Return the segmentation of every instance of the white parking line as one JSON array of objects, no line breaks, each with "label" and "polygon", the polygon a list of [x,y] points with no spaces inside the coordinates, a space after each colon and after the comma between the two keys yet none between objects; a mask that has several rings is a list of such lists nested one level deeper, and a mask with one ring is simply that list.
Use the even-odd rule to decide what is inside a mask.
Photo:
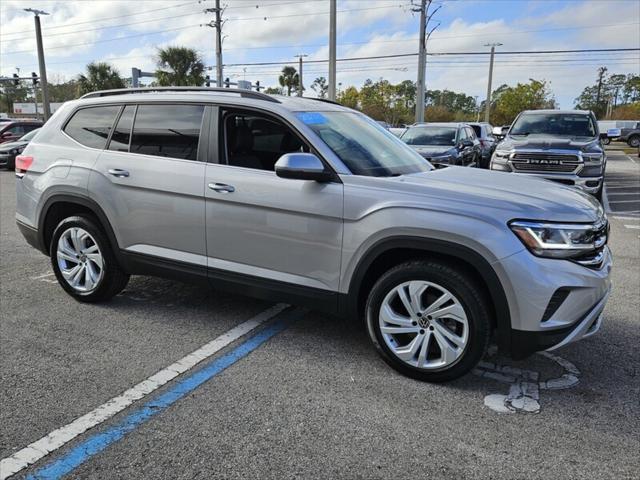
[{"label": "white parking line", "polygon": [[39,460],[50,453],[58,449],[87,430],[98,425],[112,417],[132,404],[148,395],[179,375],[189,370],[230,344],[283,311],[289,305],[283,304],[278,304],[262,312],[211,341],[195,351],[156,373],[145,380],[68,424],[55,430],[12,455],[0,461],[0,480],[5,479]]},{"label": "white parking line", "polygon": [[640,229],[640,225],[632,225],[626,224],[623,226],[629,229]]}]

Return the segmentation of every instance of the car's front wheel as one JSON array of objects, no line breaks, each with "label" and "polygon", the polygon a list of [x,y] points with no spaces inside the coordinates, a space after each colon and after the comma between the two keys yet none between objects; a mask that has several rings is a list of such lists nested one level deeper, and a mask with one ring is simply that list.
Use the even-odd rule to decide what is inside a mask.
[{"label": "car's front wheel", "polygon": [[434,382],[448,381],[459,377],[473,369],[486,352],[490,335],[490,319],[485,297],[475,281],[464,271],[436,261],[421,260],[404,263],[386,272],[376,283],[370,293],[366,306],[367,327],[371,339],[384,360],[397,371],[416,379]]},{"label": "car's front wheel", "polygon": [[640,146],[640,135],[634,135],[630,137],[629,138],[627,142],[630,147],[635,148]]},{"label": "car's front wheel", "polygon": [[122,271],[118,264],[109,242],[103,232],[94,222],[92,218],[81,216],[73,216],[65,219],[60,222],[54,232],[50,246],[50,253],[53,269],[58,281],[64,290],[79,301],[88,302],[95,302],[109,299],[124,289],[129,279],[129,275]]}]

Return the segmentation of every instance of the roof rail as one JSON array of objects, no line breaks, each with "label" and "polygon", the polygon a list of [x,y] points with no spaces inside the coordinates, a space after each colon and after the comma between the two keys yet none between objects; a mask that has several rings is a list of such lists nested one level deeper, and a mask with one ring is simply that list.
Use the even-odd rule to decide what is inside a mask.
[{"label": "roof rail", "polygon": [[164,92],[185,92],[224,93],[237,94],[245,98],[250,98],[263,100],[276,103],[282,103],[272,96],[264,93],[249,90],[213,87],[145,87],[143,88],[129,88],[106,90],[91,92],[84,95],[79,98],[93,98],[124,94]]},{"label": "roof rail", "polygon": [[301,97],[303,98],[311,100],[314,100],[323,102],[337,105],[341,105],[339,102],[328,99],[315,97]]}]

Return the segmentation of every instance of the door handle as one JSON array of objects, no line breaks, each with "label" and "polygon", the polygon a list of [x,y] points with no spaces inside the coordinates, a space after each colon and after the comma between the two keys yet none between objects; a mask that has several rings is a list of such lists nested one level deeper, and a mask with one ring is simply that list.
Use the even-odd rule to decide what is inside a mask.
[{"label": "door handle", "polygon": [[108,172],[111,175],[120,178],[129,177],[129,172],[125,170],[116,168],[114,169],[109,169]]},{"label": "door handle", "polygon": [[235,191],[234,187],[230,185],[219,183],[209,183],[208,186],[211,189],[219,193],[231,193]]}]

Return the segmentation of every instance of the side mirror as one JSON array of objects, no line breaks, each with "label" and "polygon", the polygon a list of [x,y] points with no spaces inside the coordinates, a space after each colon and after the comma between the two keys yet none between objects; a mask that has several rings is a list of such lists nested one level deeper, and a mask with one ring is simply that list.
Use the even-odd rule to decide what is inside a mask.
[{"label": "side mirror", "polygon": [[331,180],[334,174],[327,170],[322,162],[315,154],[295,152],[282,155],[275,165],[275,171],[278,177],[283,178],[324,182]]},{"label": "side mirror", "polygon": [[468,139],[463,139],[459,144],[459,148],[461,149],[469,147],[472,147],[474,144],[472,140]]},{"label": "side mirror", "polygon": [[0,138],[8,138],[12,136],[11,132],[5,132],[0,135]]}]

